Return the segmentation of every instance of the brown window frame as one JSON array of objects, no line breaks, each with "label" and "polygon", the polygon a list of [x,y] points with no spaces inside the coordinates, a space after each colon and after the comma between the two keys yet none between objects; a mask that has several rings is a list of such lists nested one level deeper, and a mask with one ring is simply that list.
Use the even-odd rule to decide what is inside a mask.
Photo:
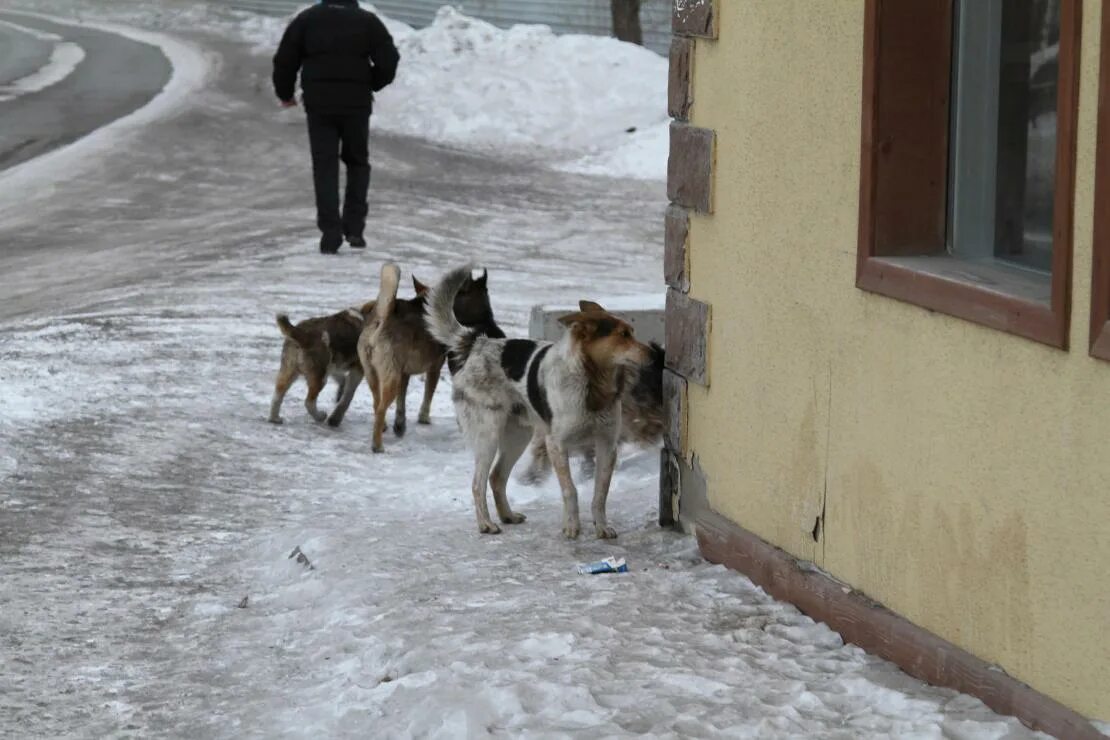
[{"label": "brown window frame", "polygon": [[1093,245],[1090,342],[1089,349],[1091,356],[1110,361],[1110,3],[1104,3],[1103,8],[1100,35],[1101,39],[1097,136],[1095,168],[1095,191]]},{"label": "brown window frame", "polygon": [[948,203],[949,116],[954,0],[866,0],[865,17],[859,235],[856,285],[860,289],[910,303],[1062,349],[1067,349],[1070,311],[1081,18],[1081,0],[1062,0],[1058,75],[1056,179],[1053,213],[1053,254],[1049,301],[1035,300],[1007,283],[1005,276],[969,277],[960,270],[958,257],[942,263],[954,269],[928,271],[902,257],[940,257],[945,254]]}]

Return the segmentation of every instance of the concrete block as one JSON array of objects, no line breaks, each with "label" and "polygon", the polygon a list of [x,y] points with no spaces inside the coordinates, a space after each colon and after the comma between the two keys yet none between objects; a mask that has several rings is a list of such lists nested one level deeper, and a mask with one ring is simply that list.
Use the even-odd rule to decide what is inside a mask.
[{"label": "concrete block", "polygon": [[[665,293],[592,299],[617,316],[628,322],[633,328],[636,338],[645,343],[653,341],[663,345],[665,338]],[[577,304],[562,304],[538,305],[532,308],[529,329],[529,338],[556,342],[563,334],[565,328],[558,322],[560,318],[578,310]]]}]

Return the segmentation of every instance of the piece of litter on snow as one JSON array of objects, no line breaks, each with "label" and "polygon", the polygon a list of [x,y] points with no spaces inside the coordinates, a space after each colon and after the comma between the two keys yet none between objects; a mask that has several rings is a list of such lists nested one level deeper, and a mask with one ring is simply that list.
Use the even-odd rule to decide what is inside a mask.
[{"label": "piece of litter on snow", "polygon": [[624,558],[617,558],[612,557],[599,561],[580,565],[576,568],[579,574],[588,574],[621,573],[628,572],[628,568]]},{"label": "piece of litter on snow", "polygon": [[244,596],[242,600],[238,603],[238,608],[243,609],[247,608],[249,603],[249,596]]},{"label": "piece of litter on snow", "polygon": [[314,567],[305,554],[301,550],[297,545],[287,558],[289,559],[296,558],[297,563],[305,566],[310,570],[314,570]]}]

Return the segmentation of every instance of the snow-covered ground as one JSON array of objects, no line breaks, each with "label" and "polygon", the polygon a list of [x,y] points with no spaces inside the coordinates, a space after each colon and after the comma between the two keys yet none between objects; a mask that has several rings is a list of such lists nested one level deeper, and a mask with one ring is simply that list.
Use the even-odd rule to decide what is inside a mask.
[{"label": "snow-covered ground", "polygon": [[[456,152],[392,136],[376,137],[369,251],[324,259],[315,250],[303,123],[273,109],[265,60],[194,4],[36,1],[33,8],[83,14],[173,35],[187,32],[189,42],[220,58],[218,74],[192,95],[190,108],[167,108],[80,176],[39,183],[34,209],[6,213],[0,227],[0,408],[0,737],[324,737],[617,736],[793,738],[1025,738],[1033,734],[970,698],[921,684],[766,595],[743,577],[701,561],[691,540],[656,527],[657,453],[629,450],[615,480],[610,512],[621,539],[565,541],[559,533],[560,500],[552,482],[536,490],[513,484],[509,496],[529,520],[495,538],[476,533],[469,494],[470,458],[455,428],[445,380],[428,427],[411,424],[405,439],[388,439],[386,455],[370,455],[368,394],[363,389],[339,431],[311,423],[300,407],[303,385],[289,395],[282,428],[264,422],[281,341],[271,317],[281,309],[297,318],[334,311],[374,296],[379,265],[388,257],[428,282],[464,258],[488,266],[494,308],[510,334],[522,334],[532,304],[659,292],[663,202],[656,184],[608,180]],[[608,555],[626,557],[629,574],[577,576],[575,565]],[[410,410],[423,388],[413,382]]]}]

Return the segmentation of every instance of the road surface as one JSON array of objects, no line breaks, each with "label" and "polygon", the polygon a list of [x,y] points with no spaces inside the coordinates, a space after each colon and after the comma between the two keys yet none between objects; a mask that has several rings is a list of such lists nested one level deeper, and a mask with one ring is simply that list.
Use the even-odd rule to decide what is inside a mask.
[{"label": "road surface", "polygon": [[54,23],[26,15],[0,11],[0,20],[14,25],[0,24],[0,87],[41,67],[50,54],[49,44],[17,30],[13,25],[53,34],[77,45],[85,51],[85,59],[63,80],[41,91],[0,102],[0,171],[71,142],[143,106],[163,88],[169,79],[171,68],[164,54],[156,47],[103,31]]},{"label": "road surface", "polygon": [[8,25],[6,20],[0,23],[0,89],[31,74],[44,66],[49,62],[54,44],[17,26]]}]

